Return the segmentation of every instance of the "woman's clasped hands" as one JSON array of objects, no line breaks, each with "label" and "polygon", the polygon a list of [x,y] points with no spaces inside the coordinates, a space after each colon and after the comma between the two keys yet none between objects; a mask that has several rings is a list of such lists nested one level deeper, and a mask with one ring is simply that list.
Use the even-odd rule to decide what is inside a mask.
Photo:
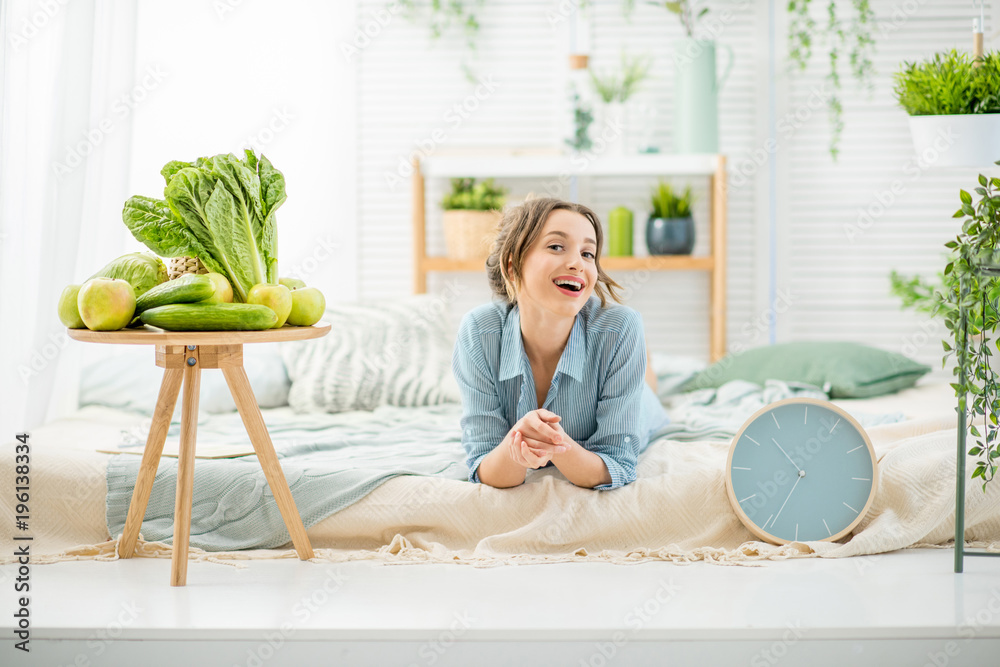
[{"label": "woman's clasped hands", "polygon": [[513,460],[526,468],[536,469],[544,466],[552,459],[553,455],[568,451],[573,442],[559,424],[561,417],[543,408],[526,413],[511,429],[509,450]]}]

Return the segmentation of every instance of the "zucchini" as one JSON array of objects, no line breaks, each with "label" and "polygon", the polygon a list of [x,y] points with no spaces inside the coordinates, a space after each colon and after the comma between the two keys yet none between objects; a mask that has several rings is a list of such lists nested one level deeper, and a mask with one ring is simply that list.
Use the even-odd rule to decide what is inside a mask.
[{"label": "zucchini", "polygon": [[148,290],[140,297],[136,299],[135,315],[139,316],[143,312],[152,308],[170,304],[187,303],[201,301],[212,296],[216,290],[213,282],[208,276],[201,274],[187,274],[178,278],[160,284]]},{"label": "zucchini", "polygon": [[181,331],[250,330],[262,330],[271,328],[278,322],[277,314],[267,306],[256,304],[234,303],[209,304],[205,303],[186,303],[184,304],[169,304],[145,310],[140,316],[142,323],[168,330]]}]

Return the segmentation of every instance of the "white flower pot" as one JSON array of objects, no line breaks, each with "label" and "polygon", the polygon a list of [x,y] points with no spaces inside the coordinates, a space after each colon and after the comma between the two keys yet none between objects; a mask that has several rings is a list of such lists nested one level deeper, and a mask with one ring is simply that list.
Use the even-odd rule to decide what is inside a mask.
[{"label": "white flower pot", "polygon": [[1000,114],[956,114],[952,115],[926,115],[909,117],[910,127],[916,153],[923,165],[945,167],[990,167],[1000,158]]}]

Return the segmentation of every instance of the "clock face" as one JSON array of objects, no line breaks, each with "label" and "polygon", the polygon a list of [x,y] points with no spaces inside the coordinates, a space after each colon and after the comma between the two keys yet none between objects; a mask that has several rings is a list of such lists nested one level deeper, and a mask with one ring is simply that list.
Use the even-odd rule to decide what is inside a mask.
[{"label": "clock face", "polygon": [[812,398],[790,398],[770,404],[751,416],[734,438],[727,464],[727,487],[734,509],[751,532],[770,542],[837,540],[856,526],[865,515],[877,489],[877,466],[873,448],[863,428],[847,413],[831,403]]}]

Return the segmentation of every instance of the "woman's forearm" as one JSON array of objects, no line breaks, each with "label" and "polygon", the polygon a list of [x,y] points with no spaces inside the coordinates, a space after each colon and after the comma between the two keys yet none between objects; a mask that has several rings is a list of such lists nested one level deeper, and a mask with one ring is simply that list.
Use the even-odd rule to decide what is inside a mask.
[{"label": "woman's forearm", "polygon": [[478,470],[479,478],[481,482],[497,488],[507,488],[517,486],[524,483],[526,474],[526,469],[513,460],[509,450],[511,438],[509,432],[501,443],[481,460]]},{"label": "woman's forearm", "polygon": [[564,440],[569,440],[569,449],[561,453],[557,453],[552,456],[552,462],[563,474],[569,481],[578,486],[588,488],[612,482],[611,476],[603,459],[595,453],[588,450],[571,439],[568,435],[563,435]]}]

